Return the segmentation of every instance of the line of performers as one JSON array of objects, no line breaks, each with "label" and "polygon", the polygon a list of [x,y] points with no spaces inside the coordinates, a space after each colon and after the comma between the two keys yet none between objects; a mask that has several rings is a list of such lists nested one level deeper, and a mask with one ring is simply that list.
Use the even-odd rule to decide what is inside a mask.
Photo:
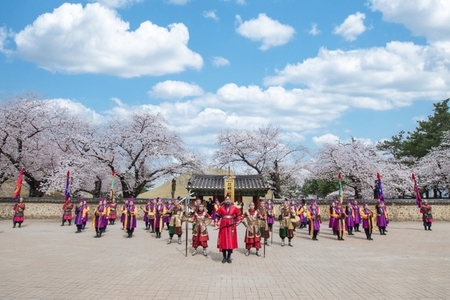
[{"label": "line of performers", "polygon": [[[284,203],[276,209],[271,200],[260,200],[260,207],[256,210],[254,202],[250,203],[247,210],[243,212],[227,196],[222,204],[215,203],[213,212],[209,214],[199,198],[188,208],[188,212],[184,213],[184,206],[180,198],[164,204],[161,197],[148,201],[147,205],[140,207],[144,214],[143,220],[147,230],[151,230],[157,239],[161,239],[161,234],[166,227],[169,234],[167,244],[171,244],[175,234],[180,245],[183,232],[182,222],[192,222],[192,255],[196,255],[198,248],[202,248],[203,255],[207,256],[208,240],[208,227],[213,223],[214,229],[218,230],[217,247],[223,254],[223,263],[231,263],[231,254],[237,247],[237,226],[242,223],[245,227],[245,256],[250,255],[252,247],[256,249],[256,255],[261,256],[260,249],[264,246],[268,246],[268,240],[273,232],[273,225],[275,221],[279,222],[279,236],[281,240],[281,246],[287,245],[293,247],[292,241],[296,228],[308,228],[312,241],[317,241],[322,222],[321,210],[316,201],[311,201],[308,206],[304,199],[297,205],[295,201],[286,199]],[[360,232],[360,224],[364,230],[367,240],[372,240],[373,229],[377,226],[381,235],[386,235],[389,218],[388,210],[384,202],[378,201],[374,210],[370,209],[367,202],[360,207],[356,199],[344,205],[338,201],[332,202],[328,209],[329,222],[328,226],[340,242],[344,240],[344,234],[353,235],[353,232]],[[114,225],[118,214],[118,206],[114,199],[108,203],[107,199],[102,199],[94,210],[92,218],[92,227],[96,232],[96,238],[100,238],[108,225]],[[63,203],[62,227],[67,222],[70,227],[73,217],[77,229],[76,233],[82,232],[85,228],[88,221],[90,208],[85,200],[81,200],[76,207],[69,198]],[[122,228],[127,233],[127,237],[131,238],[137,225],[138,208],[133,199],[129,199],[120,207]],[[25,205],[23,198],[19,198],[13,209],[13,227],[21,227],[24,217]],[[425,199],[419,209],[423,216],[423,222],[425,230],[431,230],[431,225],[433,221],[431,207]],[[74,209],[75,215],[71,214]]]}]

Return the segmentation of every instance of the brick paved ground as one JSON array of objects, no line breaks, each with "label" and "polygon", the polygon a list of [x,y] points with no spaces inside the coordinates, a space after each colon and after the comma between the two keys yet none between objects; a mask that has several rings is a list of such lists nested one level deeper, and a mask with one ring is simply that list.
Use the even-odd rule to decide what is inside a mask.
[{"label": "brick paved ground", "polygon": [[144,230],[141,222],[132,239],[126,239],[119,225],[109,226],[105,235],[99,239],[93,238],[95,232],[90,228],[80,234],[75,234],[75,226],[60,227],[57,220],[36,220],[26,219],[23,227],[13,229],[10,220],[0,220],[0,299],[276,299],[450,299],[450,223],[436,222],[431,232],[425,231],[419,222],[391,223],[386,236],[374,235],[374,241],[367,241],[362,233],[345,237],[345,241],[337,241],[328,228],[323,229],[317,242],[310,240],[305,229],[297,231],[293,241],[294,247],[282,247],[276,234],[273,239],[273,244],[266,248],[266,257],[245,256],[243,248],[244,226],[239,227],[239,248],[233,255],[233,264],[223,264],[215,246],[217,232],[210,228],[210,242],[209,255],[185,256],[185,238],[182,244],[166,244],[168,233],[164,231],[161,239],[155,239],[154,235]]}]

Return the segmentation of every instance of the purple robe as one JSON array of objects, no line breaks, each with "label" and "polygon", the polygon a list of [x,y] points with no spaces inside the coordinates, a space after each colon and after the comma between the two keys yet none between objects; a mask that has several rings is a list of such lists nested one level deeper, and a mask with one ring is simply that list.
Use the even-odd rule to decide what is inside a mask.
[{"label": "purple robe", "polygon": [[84,221],[83,218],[82,213],[84,209],[84,208],[83,204],[82,206],[78,206],[75,208],[75,212],[76,216],[75,217],[75,225],[83,225]]},{"label": "purple robe", "polygon": [[376,207],[377,211],[377,226],[382,227],[387,227],[388,221],[386,217],[386,207],[382,206],[378,206]]},{"label": "purple robe", "polygon": [[347,206],[346,209],[346,214],[347,216],[345,221],[346,227],[346,228],[350,227],[354,227],[353,209],[351,206]]},{"label": "purple robe", "polygon": [[[267,223],[270,224],[274,224],[275,220],[275,216],[273,215],[269,216],[269,213],[267,216]],[[266,207],[268,211],[272,211],[273,213],[274,206],[271,204],[267,204]]]},{"label": "purple robe", "polygon": [[137,224],[136,215],[133,215],[133,211],[134,213],[136,209],[136,207],[134,204],[132,205],[127,206],[126,222],[126,228],[124,229],[129,229],[136,228]]},{"label": "purple robe", "polygon": [[314,216],[314,220],[310,221],[310,226],[312,225],[312,228],[310,227],[310,231],[311,229],[319,231],[320,229],[320,219],[318,217],[318,213],[319,213],[318,209],[314,208],[308,208],[309,212],[311,216]]},{"label": "purple robe", "polygon": [[361,223],[360,209],[358,205],[356,204],[357,205],[353,205],[352,207],[354,211],[354,224],[357,225]]},{"label": "purple robe", "polygon": [[[170,214],[166,214],[163,218],[163,222],[166,223],[170,223],[171,217],[171,215]],[[169,204],[166,206],[166,210],[169,211],[174,207],[174,204]]]}]

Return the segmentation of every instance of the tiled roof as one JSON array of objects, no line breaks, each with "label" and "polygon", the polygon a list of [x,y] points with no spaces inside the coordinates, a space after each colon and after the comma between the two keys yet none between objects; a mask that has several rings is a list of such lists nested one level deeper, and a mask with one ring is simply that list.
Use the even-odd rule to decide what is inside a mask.
[{"label": "tiled roof", "polygon": [[[224,175],[211,175],[197,174],[193,174],[189,180],[191,189],[208,190],[224,190]],[[235,190],[269,190],[269,186],[261,175],[235,175]]]}]

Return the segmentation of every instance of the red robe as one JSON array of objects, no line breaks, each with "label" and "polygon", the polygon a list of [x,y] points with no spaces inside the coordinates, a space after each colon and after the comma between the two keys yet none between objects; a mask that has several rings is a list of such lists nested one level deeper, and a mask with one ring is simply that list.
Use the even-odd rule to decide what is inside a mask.
[{"label": "red robe", "polygon": [[63,212],[63,217],[62,215],[63,220],[72,220],[72,211],[74,207],[73,203],[68,201],[67,201],[63,204],[62,208]]},{"label": "red robe", "polygon": [[13,222],[23,222],[24,220],[24,213],[25,207],[26,209],[25,203],[21,202],[22,203],[17,203],[15,204],[13,209],[14,211]]},{"label": "red robe", "polygon": [[224,204],[218,209],[217,214],[220,218],[218,222],[219,229],[217,243],[217,247],[219,251],[226,250],[230,250],[238,248],[237,231],[236,223],[240,222],[240,217],[241,213],[240,209],[233,205],[231,205],[227,208]]}]

